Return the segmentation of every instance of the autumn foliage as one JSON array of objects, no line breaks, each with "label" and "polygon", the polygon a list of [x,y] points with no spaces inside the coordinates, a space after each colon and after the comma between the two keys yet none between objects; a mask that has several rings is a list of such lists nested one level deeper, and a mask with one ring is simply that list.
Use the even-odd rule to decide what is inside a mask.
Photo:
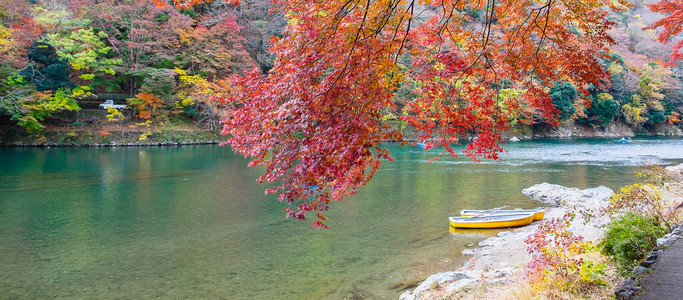
[{"label": "autumn foliage", "polygon": [[[13,69],[38,70],[39,65],[26,69],[25,46],[51,44],[61,64],[54,67],[66,79],[89,88],[94,93],[109,91],[128,93],[141,118],[151,118],[164,101],[173,112],[169,116],[199,120],[206,124],[217,124],[218,117],[224,117],[223,132],[231,138],[226,142],[241,154],[252,157],[251,166],[263,166],[266,172],[259,181],[276,183],[267,191],[288,204],[287,215],[303,220],[312,211],[320,228],[331,202],[353,194],[371,179],[383,161],[392,159],[381,143],[385,141],[404,141],[400,129],[388,125],[390,120],[419,130],[418,142],[454,157],[458,155],[452,145],[468,141],[464,153],[475,159],[498,159],[500,134],[514,123],[558,123],[558,117],[599,127],[623,116],[635,126],[661,125],[672,112],[663,97],[674,87],[666,83],[674,77],[655,65],[641,63],[633,67],[608,50],[614,42],[608,33],[616,20],[609,10],[625,10],[629,4],[610,0],[490,0],[477,2],[448,0],[358,0],[330,1],[272,0],[272,7],[280,22],[249,19],[250,11],[235,0],[206,4],[210,0],[136,0],[41,2],[42,8],[26,1],[0,0],[0,6],[7,9],[0,14],[0,52],[7,58],[4,79],[0,78],[0,111],[15,111],[37,81],[15,78]],[[679,32],[677,0],[652,7],[671,16],[652,26],[664,26],[666,39]],[[561,111],[557,110],[550,96],[561,85],[572,88]],[[244,40],[241,25],[246,27],[258,40]],[[263,36],[273,35],[267,55]],[[259,11],[265,7],[264,1],[244,1],[242,5],[258,2]]]},{"label": "autumn foliage", "polygon": [[[192,6],[193,5],[211,2],[213,0],[173,0],[174,5],[179,8],[187,8]],[[161,6],[166,6],[168,1],[164,0],[153,0],[156,5]],[[225,0],[225,2],[230,3],[234,5],[238,5],[240,1],[241,0]]]},{"label": "autumn foliage", "polygon": [[531,235],[525,239],[531,259],[525,266],[525,272],[535,289],[542,291],[564,291],[581,290],[590,286],[605,284],[605,273],[606,265],[586,259],[585,255],[596,250],[595,246],[590,241],[586,241],[583,236],[575,234],[569,229],[574,218],[573,213],[568,212],[560,218],[555,218],[542,222]]},{"label": "autumn foliage", "polygon": [[[258,181],[281,183],[266,192],[280,195],[279,199],[290,204],[286,211],[288,216],[303,220],[308,212],[317,211],[314,227],[324,227],[322,212],[328,210],[330,202],[353,194],[373,176],[383,161],[392,159],[380,143],[387,140],[402,140],[401,134],[381,121],[384,112],[395,109],[393,99],[398,88],[412,83],[416,97],[404,107],[404,120],[419,130],[421,140],[428,140],[452,156],[457,156],[451,145],[466,133],[478,137],[466,147],[465,153],[474,158],[496,158],[501,149],[498,143],[501,131],[507,129],[511,120],[528,116],[551,122],[559,115],[549,96],[548,87],[561,80],[571,82],[584,97],[590,87],[603,87],[608,74],[599,63],[599,59],[607,59],[605,48],[613,42],[607,31],[613,24],[608,18],[607,6],[616,9],[612,1],[493,1],[473,3],[460,1],[273,1],[288,20],[284,37],[272,41],[272,51],[278,57],[267,76],[255,70],[235,79],[238,90],[227,98],[240,106],[231,119],[225,120],[223,133],[231,137],[227,143],[237,152],[254,158],[249,166],[265,166],[266,172]],[[503,89],[518,91],[501,98]]]},{"label": "autumn foliage", "polygon": [[[655,12],[665,14],[666,16],[650,24],[647,28],[652,29],[662,27],[662,30],[658,33],[657,40],[661,42],[667,42],[680,33],[683,28],[683,0],[662,0],[654,4],[649,5],[650,9]],[[676,60],[683,58],[683,54],[681,53],[681,49],[683,46],[683,40],[680,40],[674,44],[672,52],[670,56],[670,63],[676,64]]]},{"label": "autumn foliage", "polygon": [[146,93],[138,93],[135,98],[131,98],[127,100],[128,104],[132,106],[137,110],[137,114],[138,118],[143,119],[151,119],[152,115],[164,102],[154,94]]}]

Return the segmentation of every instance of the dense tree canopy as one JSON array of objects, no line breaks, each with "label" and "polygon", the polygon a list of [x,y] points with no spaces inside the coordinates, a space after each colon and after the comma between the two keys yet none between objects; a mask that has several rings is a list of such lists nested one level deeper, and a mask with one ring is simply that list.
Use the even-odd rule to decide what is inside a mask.
[{"label": "dense tree canopy", "polygon": [[[491,1],[475,3],[456,1],[301,1],[275,1],[288,20],[284,38],[273,40],[274,66],[266,76],[254,71],[236,81],[240,88],[228,99],[241,105],[232,118],[226,120],[224,132],[232,137],[228,142],[236,151],[254,158],[251,165],[265,165],[266,173],[260,180],[281,184],[268,190],[294,207],[287,209],[288,215],[302,219],[311,211],[317,211],[314,226],[323,226],[321,213],[327,210],[330,202],[354,193],[372,177],[383,160],[390,159],[389,154],[378,144],[386,140],[401,140],[401,134],[382,122],[383,112],[393,108],[393,94],[409,78],[417,82],[416,97],[407,103],[404,119],[421,131],[421,139],[441,147],[452,156],[457,156],[451,146],[463,134],[476,134],[477,138],[467,145],[465,153],[474,158],[498,158],[500,131],[507,129],[511,119],[523,115],[535,115],[541,119],[554,120],[558,113],[552,104],[547,87],[561,80],[572,82],[583,96],[588,95],[588,87],[604,87],[608,74],[598,60],[607,56],[607,46],[614,42],[606,31],[613,25],[605,8],[620,9],[613,1]],[[515,89],[519,91],[500,98],[501,89]],[[408,57],[409,65],[398,63],[399,57]]]}]

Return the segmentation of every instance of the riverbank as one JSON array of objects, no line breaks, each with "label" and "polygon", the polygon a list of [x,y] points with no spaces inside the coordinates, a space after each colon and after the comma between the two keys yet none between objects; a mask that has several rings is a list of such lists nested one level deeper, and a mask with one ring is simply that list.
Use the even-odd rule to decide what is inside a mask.
[{"label": "riverbank", "polygon": [[4,131],[0,138],[0,146],[21,147],[105,147],[128,146],[172,146],[183,145],[216,144],[226,140],[225,136],[221,136],[219,130],[212,130],[196,128],[151,127],[137,126],[135,127],[109,128],[81,128],[77,127],[61,128],[45,131],[38,137],[19,134],[11,130]]},{"label": "riverbank", "polygon": [[[540,222],[528,226],[501,231],[498,236],[489,238],[478,243],[478,247],[464,250],[461,254],[473,256],[468,262],[456,271],[438,273],[429,277],[414,290],[404,292],[399,299],[488,299],[533,298],[530,288],[525,284],[524,267],[531,258],[527,251],[525,239],[535,231]],[[569,211],[577,214],[569,229],[572,232],[596,244],[606,229],[602,227],[610,221],[608,217],[596,215],[597,211],[606,205],[614,192],[605,186],[581,190],[543,183],[524,189],[523,193],[547,205],[545,219],[559,218]],[[661,197],[672,206],[682,202],[674,193],[664,190]],[[604,298],[608,299],[612,298],[614,286],[619,282],[611,282],[602,290]],[[669,172],[681,172],[683,165],[668,168]],[[593,214],[588,220],[583,216],[587,214]],[[673,186],[672,189],[681,189],[681,186]],[[463,232],[453,234],[467,234]]]},{"label": "riverbank", "polygon": [[[23,129],[16,126],[6,124],[0,132],[0,146],[35,147],[58,147],[62,146],[93,147],[132,146],[162,146],[208,144],[216,144],[226,140],[220,133],[218,129],[207,129],[186,124],[180,126],[166,125],[155,125],[149,126],[144,123],[123,123],[119,122],[103,125],[85,125],[79,126],[71,125],[49,126],[38,136],[28,135]],[[574,124],[565,124],[555,127],[550,126],[517,124],[510,130],[502,134],[503,140],[513,142],[521,140],[552,138],[599,138],[612,137],[616,138],[642,136],[683,136],[683,130],[673,125],[662,124],[649,131],[643,130],[636,132],[624,124],[618,123],[613,123],[604,128],[596,128]],[[412,142],[418,141],[418,135],[414,128],[407,126],[401,127],[397,124],[392,123],[393,127],[400,128],[405,141]]]},{"label": "riverbank", "polygon": [[521,139],[542,138],[579,138],[602,137],[619,137],[654,136],[683,136],[683,130],[676,126],[669,124],[660,124],[647,130],[643,128],[635,130],[623,123],[611,123],[604,127],[595,127],[571,123],[566,123],[555,127],[549,126],[536,126],[521,124],[515,126],[507,133],[504,136],[508,138],[517,137]]},{"label": "riverbank", "polygon": [[[517,123],[511,127],[511,129],[502,133],[503,140],[512,140],[510,141],[550,138],[586,138],[599,137],[604,138],[609,137],[620,138],[625,137],[648,136],[683,136],[683,130],[675,125],[667,124],[660,124],[646,130],[642,128],[635,131],[624,123],[611,123],[604,127],[595,127],[573,123],[564,123],[558,126],[552,126],[548,124],[533,124],[533,125]],[[418,132],[412,127],[403,125],[399,122],[395,121],[390,121],[391,126],[399,129],[406,141],[418,141]]]}]

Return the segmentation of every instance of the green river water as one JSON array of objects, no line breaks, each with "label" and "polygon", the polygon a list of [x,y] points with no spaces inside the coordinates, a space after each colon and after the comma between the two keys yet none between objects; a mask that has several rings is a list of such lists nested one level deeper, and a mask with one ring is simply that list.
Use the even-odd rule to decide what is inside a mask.
[{"label": "green river water", "polygon": [[385,163],[373,180],[356,195],[332,205],[326,230],[311,229],[309,221],[296,221],[284,218],[283,207],[273,196],[264,196],[263,187],[254,182],[263,170],[246,168],[246,161],[226,147],[210,146],[108,148],[0,148],[0,299],[142,299],[146,298],[241,299],[393,299],[431,274],[459,268],[468,258],[459,253],[469,245],[496,234],[501,230],[450,233],[447,217],[463,210],[504,206],[530,208],[543,205],[522,195],[520,190],[542,182],[585,188],[605,185],[614,189],[636,181],[632,173],[645,164],[675,164],[683,162],[683,139],[634,139],[632,143],[620,144],[613,139],[529,140],[506,145],[502,161],[477,163],[467,158],[444,158],[434,163],[428,162],[439,150],[425,151],[412,146],[386,145],[396,160]]}]

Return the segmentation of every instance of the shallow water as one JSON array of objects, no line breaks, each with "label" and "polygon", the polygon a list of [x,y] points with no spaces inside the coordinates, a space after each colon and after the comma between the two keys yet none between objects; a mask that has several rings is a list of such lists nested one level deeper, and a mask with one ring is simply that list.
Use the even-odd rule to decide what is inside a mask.
[{"label": "shallow water", "polygon": [[254,182],[261,170],[245,168],[246,160],[235,155],[227,148],[215,146],[191,146],[168,148],[0,148],[0,298],[208,298],[245,299],[395,298],[405,289],[415,285],[432,273],[458,268],[468,258],[459,254],[467,245],[496,234],[500,230],[484,230],[450,233],[447,217],[467,208],[489,208],[503,206],[531,208],[542,205],[522,195],[521,190],[537,183],[547,182],[583,188],[605,185],[614,189],[635,181],[632,173],[645,164],[671,164],[683,162],[683,139],[635,139],[629,144],[620,144],[611,139],[526,141],[505,145],[504,161],[476,163],[467,158],[450,159],[445,157],[432,164],[427,160],[438,154],[438,148],[427,151],[410,146],[386,145],[396,159],[385,164],[372,181],[355,196],[333,204],[328,215],[330,230],[313,230],[308,223],[285,219],[282,205]]}]

